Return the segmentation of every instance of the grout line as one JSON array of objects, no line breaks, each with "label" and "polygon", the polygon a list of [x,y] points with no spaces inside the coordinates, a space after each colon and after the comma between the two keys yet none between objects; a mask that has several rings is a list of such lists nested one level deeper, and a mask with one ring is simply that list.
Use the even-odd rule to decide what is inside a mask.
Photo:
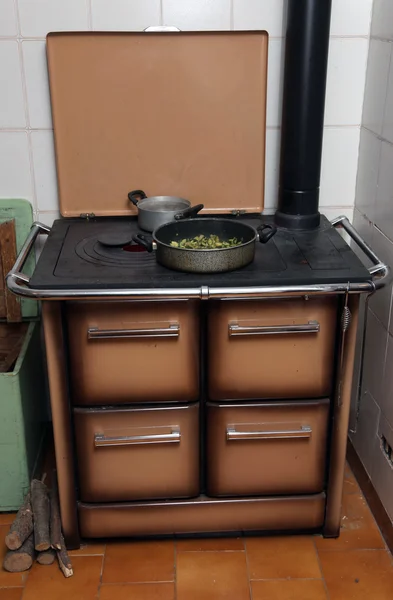
[{"label": "grout line", "polygon": [[330,599],[330,595],[329,591],[324,575],[320,558],[317,546],[316,547],[315,536],[312,536],[312,540],[314,547],[318,563],[319,568],[321,573],[321,576],[325,590],[327,599],[328,600]]},{"label": "grout line", "polygon": [[30,174],[32,183],[33,201],[33,208],[35,207],[37,211],[38,209],[38,200],[37,196],[35,176],[33,156],[33,149],[31,132],[27,132],[28,144],[29,157],[30,165]]},{"label": "grout line", "polygon": [[177,553],[178,555],[177,546],[177,541],[178,540],[174,539],[174,600],[177,600]]},{"label": "grout line", "polygon": [[252,584],[251,583],[252,580],[250,576],[250,571],[248,555],[246,542],[246,538],[244,536],[243,538],[243,542],[245,554],[246,564],[247,576],[248,580],[249,592],[250,600],[253,600]]},{"label": "grout line", "polygon": [[160,11],[159,9],[160,14],[159,19],[161,27],[162,25],[163,27],[164,22],[163,18],[164,14],[163,4],[163,0],[160,0]]},{"label": "grout line", "polygon": [[13,0],[14,6],[14,11],[16,20],[17,28],[17,35],[18,37],[21,36],[21,24],[19,11],[19,7],[18,0]]},{"label": "grout line", "polygon": [[88,27],[90,31],[93,30],[93,25],[92,8],[92,4],[93,0],[85,0],[87,4],[87,13]]},{"label": "grout line", "polygon": [[106,546],[105,544],[104,553],[102,556],[102,559],[100,575],[99,581],[96,598],[99,600],[102,583],[103,573],[104,569],[104,565],[105,555]]},{"label": "grout line", "polygon": [[234,30],[235,29],[234,24],[234,0],[231,0],[230,5],[230,30]]},{"label": "grout line", "polygon": [[174,584],[175,582],[173,579],[171,580],[163,580],[155,581],[157,580],[147,581],[143,581],[121,582],[112,582],[102,583],[103,586],[107,587],[112,586],[116,586],[120,585],[125,586],[143,585],[160,584],[167,584],[169,583]]}]

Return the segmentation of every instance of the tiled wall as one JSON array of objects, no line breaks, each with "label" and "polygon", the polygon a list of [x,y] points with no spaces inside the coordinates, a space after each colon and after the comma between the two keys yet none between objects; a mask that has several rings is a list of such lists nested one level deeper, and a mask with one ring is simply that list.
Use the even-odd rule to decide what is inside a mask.
[{"label": "tiled wall", "polygon": [[[279,156],[284,18],[285,0],[0,0],[0,197],[21,197],[29,199],[33,203],[36,217],[49,224],[57,216],[58,205],[53,150],[53,140],[45,56],[45,35],[52,30],[141,30],[150,25],[164,24],[177,26],[182,29],[266,29],[270,32],[266,191],[266,208],[271,211],[276,205]],[[359,141],[372,0],[333,0],[332,34],[330,51],[322,176],[321,207],[330,218],[345,212],[352,218],[354,201]]]},{"label": "tiled wall", "polygon": [[[356,227],[381,258],[393,268],[393,0],[374,0],[361,135],[354,221]],[[393,521],[393,463],[388,458],[381,447],[381,434],[385,437],[393,448],[393,338],[392,285],[370,298],[366,336],[363,381],[358,400],[358,418],[356,418],[356,398],[353,399],[351,427],[357,431],[351,435],[354,445],[390,516]]]}]

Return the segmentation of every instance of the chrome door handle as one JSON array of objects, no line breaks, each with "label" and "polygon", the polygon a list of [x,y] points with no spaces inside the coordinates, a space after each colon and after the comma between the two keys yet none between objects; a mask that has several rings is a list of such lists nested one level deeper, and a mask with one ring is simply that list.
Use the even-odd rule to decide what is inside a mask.
[{"label": "chrome door handle", "polygon": [[87,330],[87,336],[89,340],[102,339],[111,339],[134,338],[178,338],[180,334],[180,328],[179,324],[173,324],[168,327],[161,328],[141,329],[132,329],[114,330],[116,329],[102,330],[93,327]]},{"label": "chrome door handle", "polygon": [[311,320],[307,324],[291,325],[255,326],[242,326],[236,323],[231,323],[228,325],[229,337],[257,335],[279,335],[294,334],[317,333],[320,331],[320,325],[317,321]]},{"label": "chrome door handle", "polygon": [[299,428],[280,430],[265,430],[245,431],[237,430],[235,425],[231,425],[227,427],[226,436],[227,441],[254,440],[288,439],[307,439],[311,438],[312,430],[310,426],[306,425],[298,427]]},{"label": "chrome door handle", "polygon": [[95,447],[125,446],[138,445],[172,443],[180,443],[181,437],[180,427],[176,426],[172,426],[166,433],[139,435],[123,436],[106,436],[101,433],[96,433],[94,437],[94,443]]}]

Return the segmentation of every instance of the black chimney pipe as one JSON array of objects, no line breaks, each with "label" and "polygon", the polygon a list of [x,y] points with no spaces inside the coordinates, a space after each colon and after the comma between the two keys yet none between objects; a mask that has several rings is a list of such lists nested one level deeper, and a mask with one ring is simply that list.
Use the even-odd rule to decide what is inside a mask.
[{"label": "black chimney pipe", "polygon": [[331,9],[332,0],[288,0],[282,125],[279,204],[275,219],[277,225],[291,229],[310,229],[318,227],[320,222],[320,215],[318,210],[325,100]]}]

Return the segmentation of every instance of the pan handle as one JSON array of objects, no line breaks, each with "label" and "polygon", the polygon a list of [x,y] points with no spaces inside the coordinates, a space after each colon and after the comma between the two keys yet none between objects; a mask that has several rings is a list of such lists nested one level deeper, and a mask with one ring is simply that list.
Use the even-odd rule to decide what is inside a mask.
[{"label": "pan handle", "polygon": [[153,252],[154,248],[154,244],[153,239],[151,236],[147,236],[143,234],[139,233],[132,236],[132,240],[138,244],[144,247],[149,253]]},{"label": "pan handle", "polygon": [[147,198],[147,196],[143,190],[134,190],[128,193],[128,198],[131,203],[135,206],[138,206],[138,201]]},{"label": "pan handle", "polygon": [[199,204],[185,209],[174,216],[175,220],[182,220],[187,218],[191,218],[195,216],[204,208],[204,204]]},{"label": "pan handle", "polygon": [[259,242],[263,244],[267,243],[276,233],[278,228],[273,225],[267,224],[262,224],[256,228],[259,236]]}]

